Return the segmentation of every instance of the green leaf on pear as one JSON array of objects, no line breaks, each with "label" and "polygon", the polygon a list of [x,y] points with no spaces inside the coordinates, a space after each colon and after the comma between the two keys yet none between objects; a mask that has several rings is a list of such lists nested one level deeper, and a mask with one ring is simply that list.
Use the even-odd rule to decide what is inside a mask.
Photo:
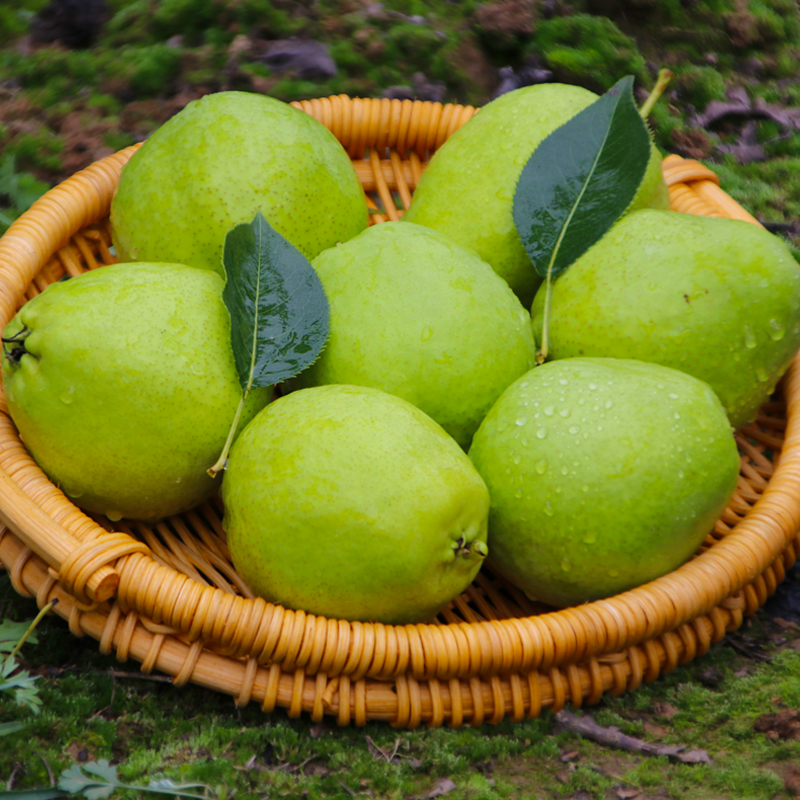
[{"label": "green leaf on pear", "polygon": [[525,248],[540,276],[555,278],[603,236],[630,205],[643,179],[650,156],[650,137],[645,123],[635,105],[632,92],[633,77],[629,76],[619,81],[614,87],[543,140],[523,168],[516,188],[513,211],[515,225]]},{"label": "green leaf on pear", "polygon": [[244,395],[223,452],[217,462],[208,472],[213,476],[222,469],[236,430],[244,400],[252,387],[266,387],[292,378],[314,363],[323,348],[329,334],[329,304],[320,280],[306,257],[274,229],[259,211],[251,223],[237,225],[226,236],[223,253],[223,264],[226,276],[223,299],[231,317],[231,341],[235,364]]},{"label": "green leaf on pear", "polygon": [[259,211],[251,223],[236,226],[226,236],[223,261],[227,277],[223,298],[231,317],[231,338],[236,366],[243,391],[253,386],[265,387],[294,377],[316,360],[327,339],[329,330],[329,308],[322,284],[305,256],[269,225]]}]

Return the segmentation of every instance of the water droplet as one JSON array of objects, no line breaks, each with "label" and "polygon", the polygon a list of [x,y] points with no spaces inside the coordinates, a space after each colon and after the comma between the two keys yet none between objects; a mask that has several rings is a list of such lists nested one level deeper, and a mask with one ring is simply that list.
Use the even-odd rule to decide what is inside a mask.
[{"label": "water droplet", "polygon": [[674,419],[678,420],[681,416],[679,412],[675,411],[673,415]]},{"label": "water droplet", "polygon": [[519,465],[521,460],[520,456],[518,455],[517,455],[513,458],[513,462],[515,465]]},{"label": "water droplet", "polygon": [[548,416],[552,416],[555,412],[555,407],[551,405],[544,408],[544,414]]},{"label": "water droplet", "polygon": [[616,577],[619,575],[619,571],[615,569],[611,569],[608,574],[611,578]]},{"label": "water droplet", "polygon": [[521,498],[523,493],[521,489],[519,489],[514,493],[515,498]]},{"label": "water droplet", "polygon": [[560,416],[564,418],[569,418],[571,414],[571,413],[570,409],[566,408],[564,408],[559,411]]},{"label": "water droplet", "polygon": [[176,484],[180,484],[182,481],[182,476],[180,476],[176,478],[175,481]]},{"label": "water droplet", "polygon": [[607,399],[604,405],[606,409],[611,409],[613,405],[613,401],[611,399]]},{"label": "water droplet", "polygon": [[598,388],[597,384],[591,383],[590,385],[589,383],[588,389],[592,391],[596,390]]},{"label": "water droplet", "polygon": [[542,439],[546,438],[547,434],[547,429],[545,428],[539,428],[536,433],[536,435],[538,439]]},{"label": "water droplet", "polygon": [[508,423],[503,419],[502,419],[497,422],[496,427],[497,431],[501,433],[505,431],[508,427]]},{"label": "water droplet", "polygon": [[581,406],[585,405],[586,401],[587,400],[583,397],[581,397],[580,399],[579,397],[578,404]]},{"label": "water droplet", "polygon": [[588,484],[584,484],[581,488],[582,492],[588,492],[589,490],[589,486]]},{"label": "water droplet", "polygon": [[523,389],[527,388],[529,386],[529,382],[528,381],[524,381],[520,384],[520,388]]},{"label": "water droplet", "polygon": [[679,399],[679,395],[673,392],[669,392],[671,393],[668,393],[668,397],[672,399]]},{"label": "water droplet", "polygon": [[527,417],[522,417],[516,418],[515,424],[520,427],[524,426],[527,422]]},{"label": "water droplet", "polygon": [[677,475],[679,479],[683,479],[685,476],[685,474],[683,470],[681,469],[679,469],[677,473]]},{"label": "water droplet", "polygon": [[597,427],[597,431],[602,432],[604,429],[602,425],[598,425]]},{"label": "water droplet", "polygon": [[567,559],[563,559],[560,564],[562,571],[568,572],[571,568],[571,565]]},{"label": "water droplet", "polygon": [[745,325],[744,330],[744,342],[745,346],[749,349],[754,349],[757,345],[757,341],[755,336],[750,326]]},{"label": "water droplet", "polygon": [[596,542],[597,536],[595,531],[587,531],[583,538],[583,542],[586,544],[592,544]]},{"label": "water droplet", "polygon": [[204,372],[201,365],[196,364],[192,364],[190,367],[191,372],[195,375],[199,376],[203,376]]},{"label": "water droplet", "polygon": [[432,328],[427,326],[422,330],[421,337],[421,341],[426,341],[430,340],[433,334]]},{"label": "water droplet", "polygon": [[571,426],[569,429],[569,433],[574,435],[578,433],[580,429],[579,426]]},{"label": "water droplet", "polygon": [[537,474],[544,474],[546,470],[548,465],[546,460],[541,460],[536,463],[535,467]]},{"label": "water droplet", "polygon": [[761,382],[766,382],[769,380],[769,376],[765,369],[759,366],[755,370],[757,378]]},{"label": "water droplet", "polygon": [[71,404],[74,399],[75,386],[70,386],[69,390],[60,395],[60,399],[63,403],[67,404]]},{"label": "water droplet", "polygon": [[559,380],[559,384],[563,386],[564,386],[568,385],[569,381],[567,379],[563,378]]},{"label": "water droplet", "polygon": [[68,496],[76,499],[81,497],[84,493],[83,490],[76,487],[64,487],[64,491]]},{"label": "water droplet", "polygon": [[545,514],[552,517],[554,514],[554,510],[551,505],[550,501],[545,502],[544,510]]},{"label": "water droplet", "polygon": [[561,469],[561,473],[562,475],[566,475],[570,472],[569,471],[568,467],[564,466]]},{"label": "water droplet", "polygon": [[123,515],[120,511],[106,511],[106,517],[113,522],[120,521],[123,517]]}]

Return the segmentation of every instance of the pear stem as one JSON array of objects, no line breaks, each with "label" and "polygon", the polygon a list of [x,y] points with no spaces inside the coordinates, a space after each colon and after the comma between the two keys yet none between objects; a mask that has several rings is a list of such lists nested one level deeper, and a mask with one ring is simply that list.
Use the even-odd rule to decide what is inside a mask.
[{"label": "pear stem", "polygon": [[41,609],[26,631],[6,658],[7,661],[15,657],[23,645],[33,632],[43,617],[59,602],[57,598],[53,598],[50,602]]},{"label": "pear stem", "polygon": [[640,109],[640,114],[643,119],[647,120],[653,108],[670,82],[674,75],[669,69],[660,69],[656,83],[652,91]]},{"label": "pear stem", "polygon": [[249,392],[249,387],[243,393],[224,447],[216,463],[207,471],[210,477],[214,478],[218,473],[224,469],[228,456],[229,451],[233,441],[247,396]]}]

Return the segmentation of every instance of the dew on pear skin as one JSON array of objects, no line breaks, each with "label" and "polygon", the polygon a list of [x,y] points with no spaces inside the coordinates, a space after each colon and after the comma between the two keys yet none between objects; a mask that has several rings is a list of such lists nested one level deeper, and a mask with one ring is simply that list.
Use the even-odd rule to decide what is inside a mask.
[{"label": "dew on pear skin", "polygon": [[615,569],[611,569],[608,573],[609,576],[613,578],[617,577],[619,575],[619,571]]},{"label": "dew on pear skin", "polygon": [[569,429],[569,433],[573,435],[577,434],[580,430],[580,426],[571,426]]},{"label": "dew on pear skin", "polygon": [[204,376],[204,371],[200,365],[196,364],[191,364],[190,369],[193,374],[197,376]]},{"label": "dew on pear skin", "polygon": [[571,566],[570,562],[566,559],[563,559],[560,564],[562,571],[567,572],[571,570]]},{"label": "dew on pear skin", "polygon": [[611,409],[613,406],[613,402],[610,398],[605,401],[604,407],[607,409]]},{"label": "dew on pear skin", "polygon": [[541,460],[536,463],[535,468],[536,472],[541,475],[545,473],[547,469],[548,464],[546,460]]},{"label": "dew on pear skin", "polygon": [[521,489],[519,489],[514,493],[515,498],[519,499],[521,498],[523,493]]},{"label": "dew on pear skin", "polygon": [[70,488],[64,487],[64,492],[70,497],[75,499],[80,498],[84,494],[83,490],[76,488]]},{"label": "dew on pear skin", "polygon": [[564,418],[569,418],[571,414],[571,413],[570,409],[566,408],[564,408],[559,411],[560,416]]},{"label": "dew on pear skin", "polygon": [[681,417],[680,413],[676,411],[673,415],[676,420],[680,419]]},{"label": "dew on pear skin", "polygon": [[180,484],[181,483],[183,479],[182,476],[180,476],[176,478],[175,481],[176,484]]},{"label": "dew on pear skin", "polygon": [[542,427],[537,430],[536,435],[539,440],[546,438],[547,434],[547,429]]},{"label": "dew on pear skin", "polygon": [[507,422],[503,419],[502,419],[497,422],[496,427],[497,431],[500,433],[504,432],[507,428],[508,426]]},{"label": "dew on pear skin", "polygon": [[75,386],[71,386],[68,392],[62,393],[59,398],[64,404],[71,404],[74,399]]},{"label": "dew on pear skin", "polygon": [[763,369],[765,368],[758,366],[755,371],[756,376],[760,382],[764,383],[768,381],[769,377],[768,373]]},{"label": "dew on pear skin", "polygon": [[584,484],[581,488],[581,491],[585,493],[589,491],[589,487],[588,484]]},{"label": "dew on pear skin", "polygon": [[755,336],[751,328],[747,324],[744,328],[744,343],[747,349],[754,349],[757,345],[757,341]]},{"label": "dew on pear skin", "polygon": [[432,330],[428,325],[422,330],[421,337],[421,341],[425,342],[430,340],[433,334]]},{"label": "dew on pear skin", "polygon": [[568,467],[565,466],[561,468],[561,474],[566,476],[569,472],[569,471]]},{"label": "dew on pear skin", "polygon": [[569,382],[567,379],[563,378],[559,380],[559,384],[562,386],[565,386],[569,384]]},{"label": "dew on pear skin", "polygon": [[550,501],[546,501],[544,508],[544,511],[546,515],[552,517],[554,514],[554,510],[551,505]]},{"label": "dew on pear skin", "polygon": [[551,405],[546,407],[545,406],[544,411],[545,415],[549,416],[553,416],[555,412],[555,407]]},{"label": "dew on pear skin", "polygon": [[681,469],[679,469],[677,473],[677,477],[680,479],[684,479],[685,475],[684,471]]},{"label": "dew on pear skin", "polygon": [[594,391],[598,388],[597,384],[591,383],[588,387],[590,391]]},{"label": "dew on pear skin", "polygon": [[518,455],[517,455],[513,458],[513,462],[515,465],[519,465],[521,461],[521,457]]},{"label": "dew on pear skin", "polygon": [[516,419],[515,424],[520,427],[524,426],[527,422],[527,417],[523,416]]},{"label": "dew on pear skin", "polygon": [[582,540],[586,544],[591,544],[595,543],[597,539],[597,535],[595,531],[587,531]]},{"label": "dew on pear skin", "polygon": [[673,392],[669,392],[671,393],[668,393],[668,397],[671,399],[679,399],[679,395]]},{"label": "dew on pear skin", "polygon": [[107,518],[113,522],[120,521],[123,517],[123,515],[120,511],[107,511],[106,514]]}]

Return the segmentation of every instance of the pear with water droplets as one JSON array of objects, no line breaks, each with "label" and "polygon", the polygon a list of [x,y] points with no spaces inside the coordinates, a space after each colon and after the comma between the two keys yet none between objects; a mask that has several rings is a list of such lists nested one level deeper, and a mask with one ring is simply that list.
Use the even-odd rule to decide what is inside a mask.
[{"label": "pear with water droplets", "polygon": [[737,484],[739,457],[725,412],[709,385],[681,372],[654,364],[614,359],[566,359],[540,365],[510,386],[488,414],[475,436],[469,455],[490,490],[489,536],[491,565],[533,598],[555,606],[574,605],[622,592],[674,570],[694,553],[727,505]]},{"label": "pear with water droplets", "polygon": [[[679,369],[707,382],[718,395],[735,429],[753,420],[800,347],[800,270],[784,242],[753,223],[653,210],[640,210],[621,218],[606,235],[568,268],[553,285],[549,333],[549,358],[558,359],[584,356],[639,359]],[[541,342],[546,292],[542,286],[532,307],[534,333]]]},{"label": "pear with water droplets", "polygon": [[[136,263],[104,267],[51,286],[26,304],[5,328],[2,373],[8,408],[28,451],[47,474],[79,507],[117,519],[125,517],[151,520],[181,512],[206,500],[218,490],[221,479],[212,479],[206,474],[221,452],[242,395],[230,342],[230,317],[222,299],[223,281],[216,273],[180,265]],[[270,399],[270,389],[256,389],[247,397],[240,428]]]}]

